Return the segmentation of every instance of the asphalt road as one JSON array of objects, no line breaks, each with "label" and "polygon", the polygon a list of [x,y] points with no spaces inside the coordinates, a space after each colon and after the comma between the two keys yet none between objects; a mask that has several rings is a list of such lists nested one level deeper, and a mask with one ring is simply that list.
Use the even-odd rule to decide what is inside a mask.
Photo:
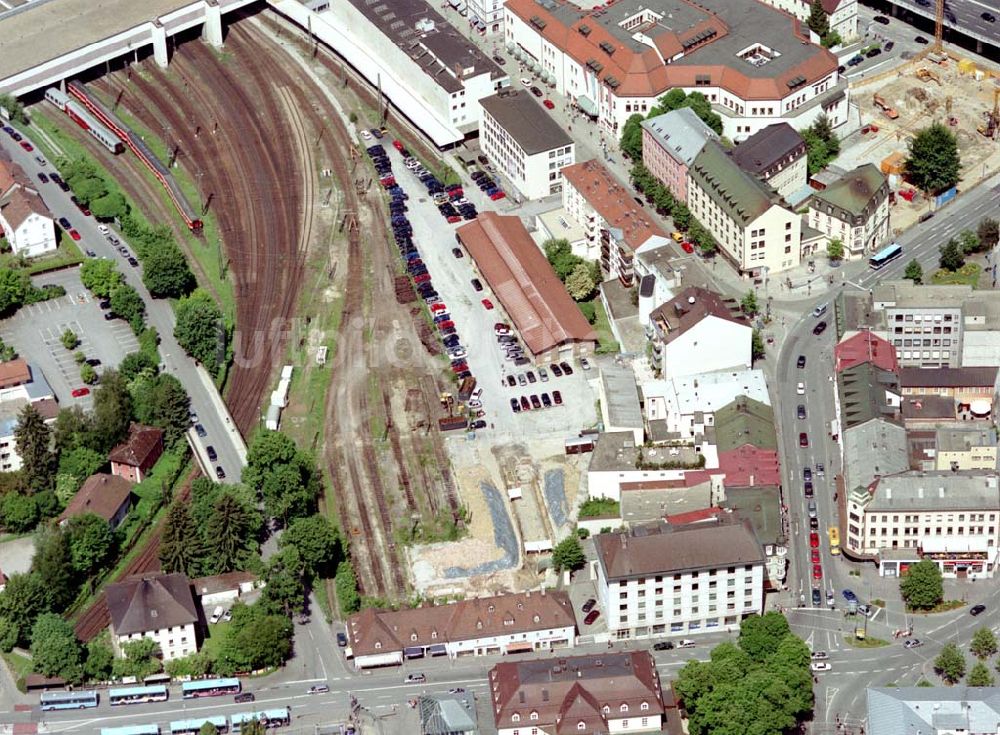
[{"label": "asphalt road", "polygon": [[[34,152],[27,152],[5,133],[0,132],[0,145],[28,174],[56,219],[66,217],[83,237],[77,244],[81,250],[91,249],[99,256],[114,260],[128,283],[138,291],[146,303],[147,323],[156,328],[160,337],[160,353],[167,370],[181,381],[190,396],[191,405],[208,434],[204,439],[198,438],[192,429],[189,434],[202,459],[210,477],[214,476],[214,465],[223,466],[227,482],[238,482],[246,459],[246,447],[210,377],[179,346],[173,336],[175,320],[169,300],[153,299],[142,282],[140,269],[129,266],[97,228],[97,221],[92,217],[85,217],[70,200],[70,196],[53,183],[38,183],[37,173],[57,170],[50,163],[44,167],[35,160],[41,153],[36,144]],[[217,450],[218,459],[214,464],[208,461],[205,449],[209,444]],[[129,244],[118,233],[123,244]]]},{"label": "asphalt road", "polygon": [[[995,45],[1000,44],[1000,8],[990,0],[945,0],[945,26]],[[936,0],[891,0],[892,5],[928,19],[933,23],[935,18]],[[989,22],[982,17],[983,12],[989,12],[997,18],[997,22]]]}]

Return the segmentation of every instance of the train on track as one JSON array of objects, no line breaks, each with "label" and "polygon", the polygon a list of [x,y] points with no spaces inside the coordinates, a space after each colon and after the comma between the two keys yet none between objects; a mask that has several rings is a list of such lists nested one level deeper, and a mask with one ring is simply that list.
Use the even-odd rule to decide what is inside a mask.
[{"label": "train on track", "polygon": [[85,130],[108,150],[116,155],[122,153],[124,149],[124,145],[121,139],[96,119],[83,107],[57,88],[48,88],[45,92],[45,99],[67,115],[80,127]]},{"label": "train on track", "polygon": [[202,229],[202,221],[189,202],[169,170],[149,149],[141,138],[133,132],[97,99],[79,82],[72,81],[67,84],[68,93],[78,100],[102,123],[121,139],[124,143],[154,175],[167,192],[174,206],[192,231],[197,232]]}]

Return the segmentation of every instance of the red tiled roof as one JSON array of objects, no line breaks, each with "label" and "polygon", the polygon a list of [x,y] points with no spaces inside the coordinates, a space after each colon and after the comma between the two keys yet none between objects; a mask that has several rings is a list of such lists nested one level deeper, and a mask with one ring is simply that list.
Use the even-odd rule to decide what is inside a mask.
[{"label": "red tiled roof", "polygon": [[623,233],[623,240],[634,252],[653,236],[667,238],[667,233],[649,217],[644,209],[633,200],[631,190],[619,181],[603,164],[595,159],[571,165],[561,169],[565,180],[577,190],[611,227],[619,228]]},{"label": "red tiled roof", "polygon": [[0,363],[0,388],[7,388],[27,383],[31,381],[31,373],[28,364],[22,359],[18,358],[10,361]]},{"label": "red tiled roof", "polygon": [[719,453],[719,470],[725,473],[725,485],[741,487],[778,485],[782,483],[779,457],[777,451],[760,448],[747,444],[737,448]]},{"label": "red tiled roof", "polygon": [[120,477],[102,473],[92,475],[86,480],[80,489],[72,498],[65,509],[59,517],[60,521],[86,513],[92,513],[110,522],[121,507],[131,495],[131,483]]},{"label": "red tiled roof", "polygon": [[456,235],[469,251],[482,275],[511,318],[530,351],[537,355],[567,343],[597,341],[595,333],[518,217],[499,215],[493,212],[482,212],[477,219],[457,229]]},{"label": "red tiled roof", "polygon": [[0,205],[0,213],[11,226],[16,229],[34,213],[45,217],[52,217],[44,202],[38,194],[17,186],[11,191]]},{"label": "red tiled roof", "polygon": [[121,464],[137,467],[142,466],[151,452],[155,450],[162,437],[162,431],[158,428],[136,424],[132,424],[129,435],[126,441],[113,449],[109,455],[109,460]]},{"label": "red tiled roof", "polygon": [[671,524],[683,524],[692,523],[709,519],[720,515],[724,512],[722,508],[714,507],[665,516],[665,520]]},{"label": "red tiled roof", "polygon": [[863,330],[835,346],[835,369],[837,373],[865,362],[870,362],[881,369],[895,373],[899,368],[896,351],[892,344],[868,330]]}]

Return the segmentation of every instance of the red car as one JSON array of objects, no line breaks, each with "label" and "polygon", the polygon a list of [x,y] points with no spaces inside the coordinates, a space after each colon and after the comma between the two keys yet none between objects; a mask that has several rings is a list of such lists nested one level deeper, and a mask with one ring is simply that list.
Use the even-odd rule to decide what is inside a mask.
[{"label": "red car", "polygon": [[682,248],[685,253],[692,254],[694,251],[694,247],[692,243],[688,241],[684,241],[680,244]]},{"label": "red car", "polygon": [[34,150],[32,145],[29,142],[25,141],[21,141],[20,146],[26,151],[30,152]]},{"label": "red car", "polygon": [[403,151],[405,147],[403,143],[399,140],[398,139],[394,139],[392,143],[392,144],[397,150],[401,152]]},{"label": "red car", "polygon": [[496,201],[504,199],[506,195],[503,191],[498,190],[493,194],[490,197],[491,200]]},{"label": "red car", "polygon": [[591,625],[597,620],[600,615],[600,610],[594,609],[588,613],[584,619],[585,625]]},{"label": "red car", "polygon": [[445,321],[438,324],[438,329],[443,330],[455,327],[455,325],[453,321],[449,320],[450,321]]},{"label": "red car", "polygon": [[447,311],[447,306],[443,303],[439,302],[431,305],[430,310],[434,313]]},{"label": "red car", "polygon": [[820,553],[818,549],[811,549],[811,561],[813,564],[817,564],[821,561],[820,557]]},{"label": "red car", "polygon": [[820,564],[814,564],[812,572],[813,575],[813,579],[818,580],[822,579],[822,568]]},{"label": "red car", "polygon": [[494,307],[493,303],[488,299],[482,299],[482,301],[481,302],[485,309],[490,310],[492,310]]},{"label": "red car", "polygon": [[90,389],[86,387],[82,387],[72,390],[71,395],[76,398],[82,397],[90,394]]},{"label": "red car", "polygon": [[451,215],[446,218],[448,223],[453,223],[451,224],[457,223],[462,221],[462,217],[459,215]]},{"label": "red car", "polygon": [[74,241],[80,241],[81,237],[80,233],[74,228],[69,230],[69,234]]},{"label": "red car", "polygon": [[547,99],[543,100],[543,104],[546,108],[550,110],[554,109],[555,105],[554,104],[551,100]]},{"label": "red car", "polygon": [[417,276],[413,279],[415,283],[423,283],[431,280],[430,274],[426,273]]},{"label": "red car", "polygon": [[555,405],[562,405],[562,398],[560,390],[552,390],[552,397]]},{"label": "red car", "polygon": [[799,445],[804,448],[809,446],[808,434],[802,431],[799,435]]},{"label": "red car", "polygon": [[817,532],[813,531],[810,534],[810,547],[816,549],[819,547],[819,536]]},{"label": "red car", "polygon": [[520,403],[522,410],[527,411],[531,409],[531,405],[526,396],[520,396]]},{"label": "red car", "polygon": [[466,363],[458,363],[460,364],[453,365],[451,369],[456,373],[461,373],[467,371],[468,367]]}]

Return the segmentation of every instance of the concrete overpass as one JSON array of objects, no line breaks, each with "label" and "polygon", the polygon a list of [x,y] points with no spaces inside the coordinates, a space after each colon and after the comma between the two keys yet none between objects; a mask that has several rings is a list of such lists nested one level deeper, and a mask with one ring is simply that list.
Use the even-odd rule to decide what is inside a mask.
[{"label": "concrete overpass", "polygon": [[[983,44],[990,46],[995,50],[1000,48],[1000,4],[995,0],[945,0],[945,16],[944,21],[946,41],[949,32],[962,34],[977,43],[977,51],[981,53]],[[929,21],[932,29],[935,20],[936,8],[936,0],[887,0],[892,16],[900,16],[905,11]],[[996,22],[990,22],[982,17],[983,12],[997,16]],[[883,3],[873,2],[876,7]]]},{"label": "concrete overpass", "polygon": [[168,37],[203,25],[203,37],[214,46],[221,47],[223,42],[222,15],[252,4],[258,0],[36,0],[0,14],[0,92],[20,96],[58,83],[111,60],[151,47],[157,63],[165,67],[169,61]]}]

